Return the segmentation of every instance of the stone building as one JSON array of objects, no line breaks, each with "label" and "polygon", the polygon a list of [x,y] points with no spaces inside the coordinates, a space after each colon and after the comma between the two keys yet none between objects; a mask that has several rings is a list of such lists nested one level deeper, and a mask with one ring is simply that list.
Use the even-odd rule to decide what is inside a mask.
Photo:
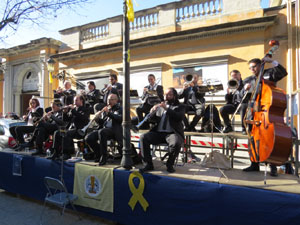
[{"label": "stone building", "polygon": [[49,102],[52,95],[52,89],[57,87],[57,82],[49,85],[49,77],[46,62],[50,55],[57,53],[61,43],[59,41],[49,38],[41,38],[30,42],[30,43],[6,49],[0,49],[0,56],[2,59],[2,65],[4,73],[2,76],[3,97],[0,99],[4,101],[1,105],[1,112],[5,113],[10,112],[15,112],[20,115],[25,114],[28,107],[29,99],[33,96],[38,96],[42,106],[49,105]]},{"label": "stone building", "polygon": [[[135,20],[130,25],[130,87],[137,90],[141,94],[142,89],[147,83],[147,75],[153,72],[164,88],[175,87],[181,90],[184,79],[184,75],[188,73],[198,73],[204,84],[210,82],[221,82],[226,90],[230,71],[237,68],[244,78],[250,75],[247,62],[253,58],[263,58],[270,47],[268,44],[270,39],[277,39],[280,43],[280,47],[273,58],[287,68],[289,75],[276,84],[291,94],[299,89],[299,67],[296,60],[299,55],[299,20],[295,14],[296,10],[295,6],[298,1],[286,1],[271,1],[270,5],[275,6],[263,9],[259,0],[186,0],[166,4],[135,12]],[[115,73],[119,75],[119,81],[123,81],[122,15],[66,29],[60,31],[62,44],[51,48],[53,52],[47,51],[47,57],[51,56],[57,63],[55,74],[64,70],[74,78],[83,83],[92,80],[96,82],[97,88],[101,88],[108,83],[108,74]],[[16,79],[11,76],[13,67],[9,66],[5,74],[5,86],[8,79],[14,82],[10,90],[5,89],[5,97],[10,91],[14,94],[14,98],[9,96],[9,102],[12,102],[15,108],[9,107],[9,103],[5,103],[4,111],[8,109],[17,110],[21,102],[21,82],[23,78]],[[213,97],[215,101],[223,99],[225,90],[216,92]],[[47,96],[46,90],[39,86],[39,94]],[[206,93],[206,99],[211,100],[211,93]],[[0,57],[4,58],[3,53],[3,49],[0,53]],[[38,53],[35,58],[41,58]],[[39,83],[43,83],[40,76]],[[59,46],[59,52],[55,53]],[[6,61],[10,64],[11,60]]]}]

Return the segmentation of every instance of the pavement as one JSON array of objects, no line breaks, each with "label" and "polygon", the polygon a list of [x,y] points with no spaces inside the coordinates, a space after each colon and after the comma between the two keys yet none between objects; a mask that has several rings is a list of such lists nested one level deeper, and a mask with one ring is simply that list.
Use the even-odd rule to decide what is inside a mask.
[{"label": "pavement", "polygon": [[[43,208],[43,203],[29,198],[7,192],[4,190],[0,189],[0,225],[40,225],[40,218]],[[116,225],[117,223],[93,216],[82,213],[79,213],[81,219],[79,219],[78,215],[71,210],[67,208],[62,216],[60,213],[60,208],[55,206],[47,205],[42,217],[42,224],[45,225]]]}]

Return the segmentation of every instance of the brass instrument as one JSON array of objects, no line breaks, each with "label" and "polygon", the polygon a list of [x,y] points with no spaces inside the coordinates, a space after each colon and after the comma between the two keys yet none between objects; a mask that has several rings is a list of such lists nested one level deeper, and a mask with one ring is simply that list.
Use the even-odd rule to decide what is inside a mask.
[{"label": "brass instrument", "polygon": [[187,87],[192,83],[193,79],[193,75],[192,74],[188,74],[187,76],[186,74],[185,80],[186,80],[183,85],[185,88]]},{"label": "brass instrument", "polygon": [[239,83],[238,80],[234,79],[230,79],[232,80],[229,80],[227,84],[229,89],[233,91],[234,92],[239,87]]},{"label": "brass instrument", "polygon": [[101,91],[103,95],[107,93],[109,88],[113,86],[110,84],[109,84]]},{"label": "brass instrument", "polygon": [[[105,107],[100,111],[95,115],[95,116],[86,126],[81,129],[78,130],[78,134],[81,136],[85,136],[87,130],[95,120],[101,117],[104,112],[105,108]],[[111,106],[109,105],[107,106],[110,111],[111,107]]]}]

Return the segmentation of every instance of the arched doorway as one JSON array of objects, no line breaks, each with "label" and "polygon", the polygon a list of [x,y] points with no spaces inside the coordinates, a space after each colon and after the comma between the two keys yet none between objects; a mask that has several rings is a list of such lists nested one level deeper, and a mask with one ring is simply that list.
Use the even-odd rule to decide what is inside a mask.
[{"label": "arched doorway", "polygon": [[29,100],[34,96],[40,96],[40,94],[38,90],[39,78],[37,73],[33,71],[27,71],[23,79],[22,86],[21,105],[21,115],[22,115],[26,114],[29,104]]}]

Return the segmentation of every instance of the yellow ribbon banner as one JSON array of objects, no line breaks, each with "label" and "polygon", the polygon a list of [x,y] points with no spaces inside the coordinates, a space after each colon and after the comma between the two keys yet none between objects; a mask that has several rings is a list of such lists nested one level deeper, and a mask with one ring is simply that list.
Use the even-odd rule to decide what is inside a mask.
[{"label": "yellow ribbon banner", "polygon": [[49,83],[52,84],[53,82],[52,72],[50,72],[49,75]]},{"label": "yellow ribbon banner", "polygon": [[131,0],[126,0],[127,8],[127,17],[129,22],[134,22],[134,12],[133,5]]},{"label": "yellow ribbon banner", "polygon": [[[143,195],[145,184],[143,176],[138,172],[135,171],[130,174],[128,181],[130,190],[132,194],[133,194],[128,203],[132,210],[133,211],[137,202],[139,202],[143,208],[144,211],[146,211],[149,204]],[[133,180],[134,178],[138,178],[139,180],[139,184],[137,189],[135,185],[134,186]]]}]

